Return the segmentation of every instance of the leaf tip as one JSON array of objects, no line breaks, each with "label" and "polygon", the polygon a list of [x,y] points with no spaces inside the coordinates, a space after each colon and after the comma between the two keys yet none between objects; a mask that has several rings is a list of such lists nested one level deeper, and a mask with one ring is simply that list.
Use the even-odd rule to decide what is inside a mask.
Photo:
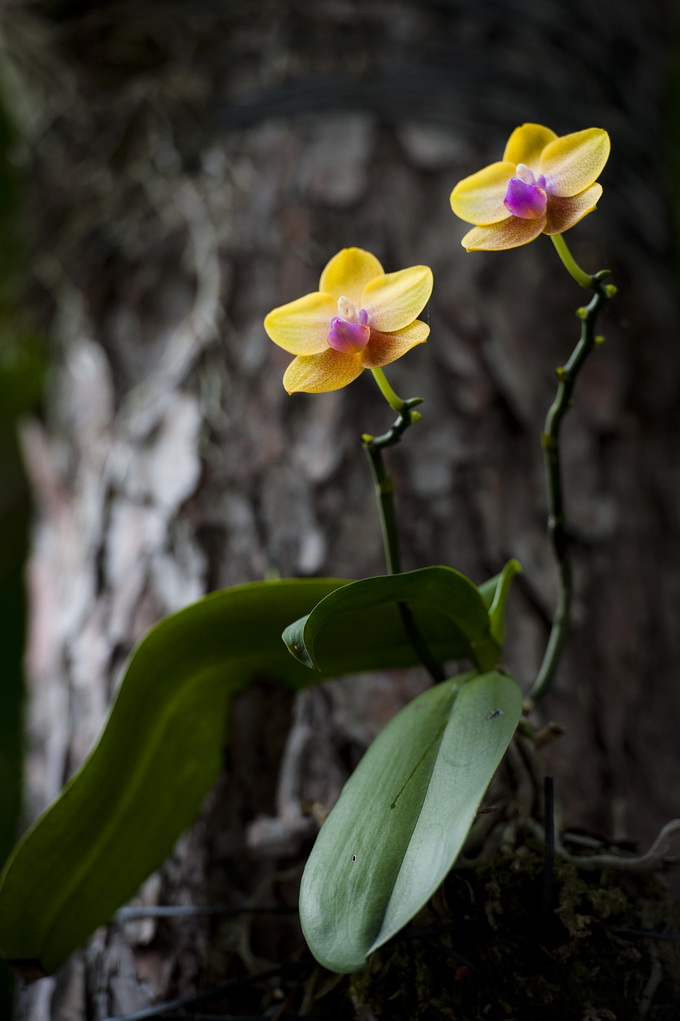
[{"label": "leaf tip", "polygon": [[309,615],[305,615],[286,627],[282,634],[282,639],[292,656],[309,669],[318,670],[318,667],[305,642],[304,637],[304,629]]}]

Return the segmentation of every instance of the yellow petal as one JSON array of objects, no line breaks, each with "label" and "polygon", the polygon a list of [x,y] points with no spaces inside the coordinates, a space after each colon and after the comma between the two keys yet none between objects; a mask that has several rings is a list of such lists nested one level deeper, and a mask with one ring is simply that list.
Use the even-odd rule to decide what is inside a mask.
[{"label": "yellow petal", "polygon": [[409,325],[415,320],[429,299],[433,289],[433,276],[430,267],[420,265],[381,276],[371,281],[365,286],[361,300],[361,307],[368,312],[368,322],[372,329],[392,333]]},{"label": "yellow petal", "polygon": [[515,165],[506,161],[492,164],[459,182],[451,193],[450,201],[453,212],[466,222],[481,225],[496,223],[507,218],[508,212],[504,205],[504,200],[510,178],[515,174]]},{"label": "yellow petal", "polygon": [[283,378],[283,384],[288,393],[300,392],[313,393],[322,393],[339,389],[347,385],[359,376],[364,368],[360,354],[344,354],[328,348],[324,353],[295,358],[286,371]]},{"label": "yellow petal", "polygon": [[607,162],[610,150],[610,142],[608,133],[600,128],[591,128],[564,136],[550,143],[543,152],[540,163],[540,172],[545,175],[549,194],[561,197],[570,197],[575,196],[594,183]]},{"label": "yellow petal", "polygon": [[376,257],[362,249],[353,247],[341,250],[328,263],[322,273],[320,281],[320,290],[338,299],[345,296],[359,309],[363,290],[367,282],[384,274],[383,267]]},{"label": "yellow petal", "polygon": [[405,328],[391,333],[372,332],[369,343],[362,353],[364,368],[377,368],[391,363],[404,355],[415,346],[424,342],[428,337],[430,329],[426,323],[417,320]]},{"label": "yellow petal", "polygon": [[327,340],[331,318],[337,314],[337,302],[326,293],[314,292],[277,308],[268,314],[264,321],[264,328],[271,340],[291,354],[308,356],[322,352],[328,348]]},{"label": "yellow petal", "polygon": [[537,174],[541,154],[547,145],[557,139],[557,135],[550,129],[541,125],[532,123],[526,123],[514,130],[509,139],[504,152],[504,160],[512,163],[515,168],[517,164],[523,163]]},{"label": "yellow petal", "polygon": [[509,249],[523,245],[531,241],[539,235],[544,229],[546,220],[545,216],[537,219],[524,219],[516,217],[510,217],[501,223],[474,228],[463,237],[461,244],[469,251],[480,250],[493,251]]},{"label": "yellow petal", "polygon": [[548,203],[547,212],[547,222],[543,232],[550,235],[562,233],[574,225],[595,208],[602,193],[602,186],[596,183],[578,195],[568,198],[551,197]]}]

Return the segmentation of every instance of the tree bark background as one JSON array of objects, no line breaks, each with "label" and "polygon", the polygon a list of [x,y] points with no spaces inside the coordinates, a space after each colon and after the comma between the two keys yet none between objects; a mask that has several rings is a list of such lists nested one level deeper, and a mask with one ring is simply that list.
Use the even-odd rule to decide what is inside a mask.
[{"label": "tree bark background", "polygon": [[[314,289],[326,260],[344,245],[366,246],[391,270],[422,262],[435,269],[430,341],[389,373],[399,393],[424,396],[424,420],[392,455],[406,568],[447,562],[481,582],[515,555],[525,568],[512,599],[508,664],[525,687],[533,680],[546,641],[557,581],[546,542],[540,431],[554,385],[553,372],[573,347],[580,292],[561,270],[546,238],[507,255],[465,254],[447,198],[455,181],[497,158],[511,129],[526,120],[547,123],[561,134],[596,124],[611,131],[613,150],[600,209],[570,235],[575,253],[586,269],[610,266],[621,292],[603,326],[608,340],[585,371],[564,433],[567,491],[577,583],[574,631],[556,687],[542,711],[568,728],[549,756],[566,822],[647,842],[667,819],[680,813],[679,574],[680,505],[678,301],[673,250],[668,104],[674,25],[671,3],[514,4],[376,2],[135,4],[36,1],[6,4],[0,15],[5,87],[25,138],[18,155],[27,177],[26,227],[34,256],[29,298],[50,340],[53,360],[42,418],[23,427],[24,450],[36,503],[30,582],[28,819],[51,801],[96,740],[126,654],[152,623],[212,589],[279,574],[359,577],[382,571],[379,530],[358,434],[382,431],[391,420],[369,377],[331,395],[287,397],[280,382],[288,357],[266,339],[261,322],[268,309]],[[347,679],[293,698],[271,685],[240,699],[226,775],[165,868],[142,889],[145,903],[206,904],[285,896],[291,866],[314,831],[299,805],[311,796],[329,804],[370,738],[428,679],[416,671]],[[220,952],[276,960],[291,930],[219,929],[200,919],[169,924],[131,923],[103,930],[59,974],[21,994],[17,1016],[29,1020],[107,1018],[195,988],[220,975]]]}]

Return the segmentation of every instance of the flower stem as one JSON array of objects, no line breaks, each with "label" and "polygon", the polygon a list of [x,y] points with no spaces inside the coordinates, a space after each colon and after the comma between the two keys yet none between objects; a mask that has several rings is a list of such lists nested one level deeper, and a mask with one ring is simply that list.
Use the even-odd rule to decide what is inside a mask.
[{"label": "flower stem", "polygon": [[383,396],[392,409],[400,415],[404,409],[405,403],[394,391],[388,381],[382,368],[374,368],[371,371],[376,382]]},{"label": "flower stem", "polygon": [[397,529],[393,498],[393,482],[385,467],[382,452],[386,448],[397,444],[408,427],[421,419],[420,413],[411,410],[422,402],[422,398],[400,399],[388,382],[381,368],[371,370],[381,392],[392,409],[397,411],[398,417],[390,429],[380,436],[362,435],[362,443],[369,460],[376,489],[387,569],[389,574],[401,571]]},{"label": "flower stem", "polygon": [[[574,387],[579,374],[589,355],[605,339],[595,335],[596,320],[602,307],[615,293],[615,287],[602,283],[610,271],[605,270],[587,278],[594,293],[589,305],[577,310],[577,315],[581,320],[581,331],[579,340],[566,364],[555,371],[558,382],[556,395],[547,413],[542,439],[548,498],[548,533],[559,576],[559,593],[549,638],[539,673],[528,696],[538,702],[550,689],[563,649],[568,632],[572,594],[572,569],[563,493],[560,439],[560,429],[563,418],[571,406]],[[557,238],[563,241],[559,234],[552,239],[558,249]],[[587,276],[573,263],[583,278]],[[571,259],[565,244],[564,249]]]},{"label": "flower stem", "polygon": [[[368,458],[375,487],[382,533],[387,571],[391,574],[401,572],[401,565],[396,517],[393,495],[393,481],[385,466],[382,450],[398,443],[408,427],[421,419],[420,413],[411,410],[422,402],[421,398],[400,399],[392,389],[381,369],[373,369],[373,374],[383,395],[398,416],[392,427],[380,436],[362,434],[362,444]],[[421,635],[408,606],[402,602],[397,603],[404,628],[421,661],[435,682],[439,683],[447,678],[441,666],[432,655]]]},{"label": "flower stem", "polygon": [[551,235],[551,240],[564,266],[576,282],[585,289],[593,289],[594,277],[586,273],[581,268],[575,260],[562,234]]},{"label": "flower stem", "polygon": [[380,519],[387,572],[391,574],[401,572],[401,567],[398,534],[393,496],[393,481],[391,475],[386,470],[381,448],[374,445],[374,438],[364,434],[361,440],[369,460],[376,492]]}]

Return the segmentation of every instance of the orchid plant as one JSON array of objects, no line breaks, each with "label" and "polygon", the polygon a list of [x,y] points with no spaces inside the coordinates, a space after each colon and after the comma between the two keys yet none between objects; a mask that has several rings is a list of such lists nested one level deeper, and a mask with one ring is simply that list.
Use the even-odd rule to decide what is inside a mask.
[{"label": "orchid plant", "polygon": [[[321,828],[301,881],[300,914],[304,934],[317,960],[337,973],[356,970],[418,912],[452,868],[464,845],[490,781],[520,725],[532,729],[522,714],[549,691],[568,632],[572,581],[562,488],[560,430],[580,369],[599,342],[595,321],[616,290],[605,282],[606,271],[589,275],[574,262],[562,234],[595,208],[603,190],[597,181],[610,153],[608,133],[596,127],[561,137],[542,125],[525,124],[512,132],[502,160],[462,180],[451,192],[452,211],[473,226],[461,241],[465,249],[492,251],[513,248],[548,234],[570,275],[593,296],[578,312],[582,333],[570,358],[557,372],[557,391],[542,434],[550,515],[548,529],[559,576],[557,608],[543,663],[527,699],[503,666],[504,614],[512,580],[521,567],[513,560],[479,586],[449,565],[401,572],[392,480],[382,456],[420,419],[418,398],[401,399],[389,384],[383,368],[427,341],[430,327],[420,318],[433,290],[432,270],[422,264],[387,273],[374,255],[356,246],[343,249],[326,264],[317,290],[272,310],[263,323],[269,338],[294,357],[282,380],[287,391],[320,394],[347,386],[369,369],[396,419],[382,436],[361,436],[375,485],[386,560],[386,574],[361,580],[295,579],[250,583],[210,595],[158,624],[132,653],[102,736],[85,764],[46,813],[22,839],[6,867],[0,884],[0,950],[27,978],[51,972],[99,925],[104,923],[163,859],[194,815],[220,769],[230,698],[258,676],[270,674],[297,689],[351,671],[423,664],[434,683],[390,722],[367,752]],[[442,665],[463,660],[464,671]]]}]

